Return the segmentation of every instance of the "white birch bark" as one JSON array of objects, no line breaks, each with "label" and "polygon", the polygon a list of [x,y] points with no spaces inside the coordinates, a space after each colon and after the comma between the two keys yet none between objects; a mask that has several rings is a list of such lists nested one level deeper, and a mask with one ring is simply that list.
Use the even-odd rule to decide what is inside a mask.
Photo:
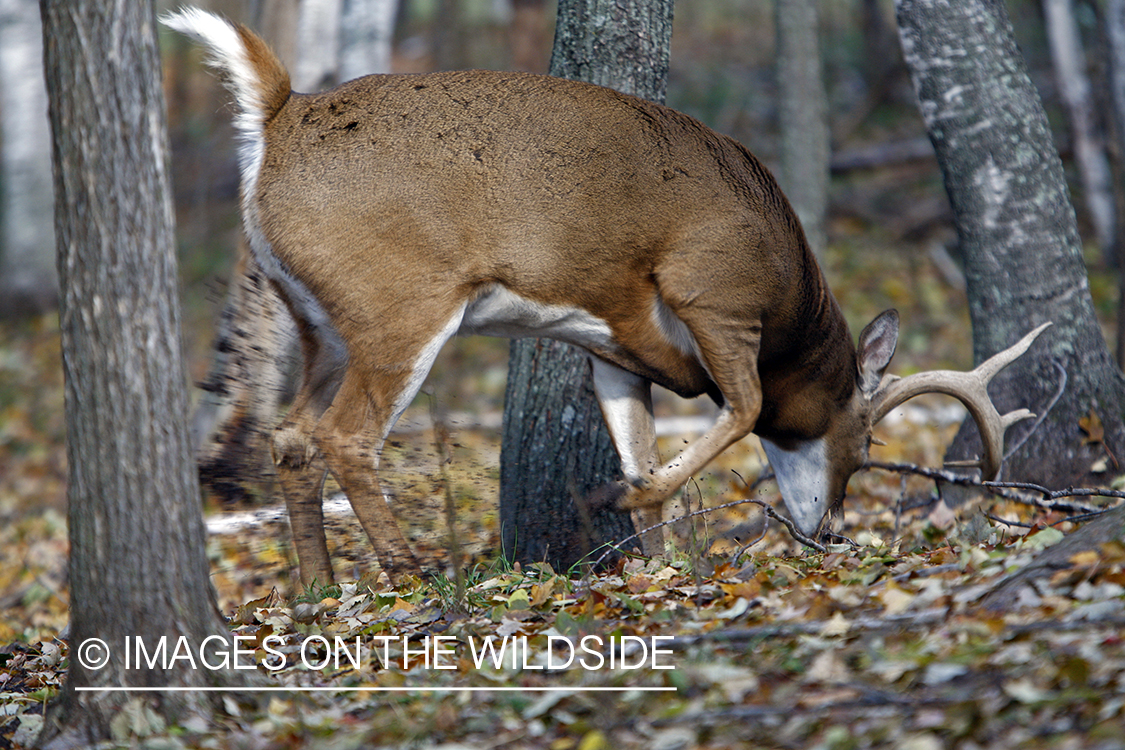
[{"label": "white birch bark", "polygon": [[291,73],[295,90],[303,92],[317,92],[338,83],[340,36],[343,0],[302,0],[299,12],[296,64]]},{"label": "white birch bark", "polygon": [[817,0],[775,0],[777,51],[777,79],[779,95],[779,128],[781,136],[781,165],[779,181],[803,225],[807,239],[818,258],[822,255],[826,241],[825,228],[829,174],[829,138],[826,99],[819,46]]},{"label": "white birch bark", "polygon": [[350,80],[367,74],[391,72],[392,41],[399,0],[343,0],[339,53],[339,77],[341,81]]},{"label": "white birch bark", "polygon": [[1115,202],[1113,193],[1111,172],[1103,138],[1099,132],[1090,82],[1086,70],[1086,60],[1071,0],[1043,0],[1047,34],[1060,96],[1067,110],[1075,159],[1083,190],[1083,201],[1094,230],[1096,242],[1104,252],[1111,254],[1115,238]]},{"label": "white birch bark", "polygon": [[42,37],[38,3],[33,0],[0,0],[0,143],[3,149],[0,164],[2,194],[0,208],[0,313],[39,309],[54,301],[57,293],[53,220],[53,196],[50,133],[47,116],[47,99],[43,69]]}]

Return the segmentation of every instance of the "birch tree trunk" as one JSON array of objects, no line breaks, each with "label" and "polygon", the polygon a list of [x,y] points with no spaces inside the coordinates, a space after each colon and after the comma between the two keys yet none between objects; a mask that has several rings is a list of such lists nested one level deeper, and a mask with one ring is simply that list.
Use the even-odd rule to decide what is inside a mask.
[{"label": "birch tree trunk", "polygon": [[1072,0],[1043,0],[1045,24],[1059,92],[1069,117],[1071,140],[1083,191],[1083,203],[1094,229],[1096,242],[1109,261],[1113,260],[1115,236],[1115,205],[1110,168],[1104,141],[1100,133],[1080,34],[1076,24]]},{"label": "birch tree trunk", "polygon": [[[586,354],[579,349],[551,340],[513,340],[511,347],[501,455],[500,509],[504,555],[520,562],[549,561],[556,569],[565,570],[601,544],[634,533],[629,514],[612,508],[588,508],[578,503],[599,486],[620,478],[619,462],[595,398]],[[560,0],[550,74],[595,83],[662,103],[665,97],[671,34],[672,0],[623,5],[612,0]]]},{"label": "birch tree trunk", "polygon": [[[1110,151],[1116,154],[1117,179],[1116,183],[1118,208],[1125,205],[1125,0],[1107,0],[1104,16],[1105,20],[1108,57],[1108,78],[1110,86],[1109,100],[1112,112],[1112,122],[1116,148]],[[1118,314],[1116,334],[1116,357],[1119,367],[1125,367],[1125,214],[1119,214],[1116,226],[1116,249],[1118,264]]]},{"label": "birch tree trunk", "polygon": [[779,124],[781,151],[779,182],[794,208],[803,226],[808,241],[818,259],[822,256],[826,242],[825,228],[829,174],[829,139],[827,109],[819,45],[817,0],[775,0],[777,51],[777,81],[779,96]]},{"label": "birch tree trunk", "polygon": [[[1023,422],[1008,431],[1007,445],[1023,444],[1007,462],[1005,477],[1058,487],[1084,480],[1096,464],[1107,461],[1110,471],[1121,471],[1113,462],[1125,459],[1124,380],[1110,355],[1094,313],[1076,223],[1060,161],[1041,104],[1013,38],[1010,21],[1002,0],[896,0],[901,41],[928,131],[935,148],[954,215],[965,272],[977,363],[1009,345],[1037,324],[1050,320],[1055,324],[1024,357],[999,375],[990,391],[1002,412],[1023,406],[1040,412],[1051,404],[1065,369],[1065,388],[1041,425],[1028,435],[1033,423]],[[974,426],[965,424],[949,451],[951,459],[978,451]]]},{"label": "birch tree trunk", "polygon": [[343,0],[340,34],[339,70],[338,77],[341,82],[369,74],[391,72],[392,43],[398,4],[399,0]]},{"label": "birch tree trunk", "polygon": [[[219,665],[218,649],[230,647],[229,635],[215,603],[204,546],[205,534],[188,430],[187,376],[182,353],[164,107],[153,3],[121,3],[110,10],[96,0],[43,0],[42,13],[53,141],[67,431],[70,610],[70,659],[66,686],[49,708],[40,742],[44,747],[87,747],[111,737],[110,724],[126,701],[144,700],[149,716],[181,721],[188,714],[210,715],[214,707],[207,693],[131,694],[105,691],[77,692],[78,687],[144,686],[163,687],[244,684],[241,672],[193,668],[183,661],[127,670],[124,652],[128,638],[141,638],[153,649],[162,636],[177,644],[180,635],[197,661],[204,650],[209,663]],[[92,638],[102,639],[102,647],[88,648]]]},{"label": "birch tree trunk", "polygon": [[340,32],[344,0],[301,0],[299,12],[296,64],[292,71],[293,88],[297,91],[311,93],[321,91],[338,83],[338,72]]},{"label": "birch tree trunk", "polygon": [[50,308],[57,302],[54,229],[52,220],[53,202],[46,90],[43,75],[42,33],[38,5],[34,0],[0,0],[0,174],[3,178],[0,182],[0,317],[18,314],[34,314]]}]

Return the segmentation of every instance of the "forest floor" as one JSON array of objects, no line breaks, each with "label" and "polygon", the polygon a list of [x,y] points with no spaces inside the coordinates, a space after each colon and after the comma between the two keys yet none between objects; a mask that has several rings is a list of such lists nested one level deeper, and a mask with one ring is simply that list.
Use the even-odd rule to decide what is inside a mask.
[{"label": "forest floor", "polygon": [[[446,577],[391,588],[348,510],[329,513],[339,587],[300,591],[287,526],[269,487],[255,508],[207,508],[214,585],[231,630],[251,642],[264,684],[293,690],[229,695],[213,720],[166,727],[138,699],[115,725],[120,746],[174,748],[394,747],[603,749],[616,748],[1125,748],[1125,547],[1116,543],[1075,555],[998,611],[987,607],[987,592],[1078,526],[1057,509],[987,496],[950,510],[926,478],[873,468],[853,477],[840,531],[854,542],[807,550],[749,499],[779,503],[774,485],[758,481],[764,460],[753,438],[733,447],[687,490],[693,508],[748,502],[697,515],[677,539],[677,552],[664,560],[628,559],[602,574],[500,562],[496,491],[499,401],[505,348],[470,340],[454,345],[389,445],[385,461],[399,516],[415,549]],[[67,622],[64,424],[57,321],[47,317],[0,330],[0,748],[27,746],[41,725],[43,704],[59,689],[70,654],[58,635]],[[904,307],[904,339],[894,371],[967,364],[969,342],[958,292],[929,260],[871,253],[866,264],[829,257],[855,328],[885,303]],[[884,421],[872,460],[936,466],[963,413],[946,399],[920,400]],[[454,460],[438,462],[431,415],[435,401],[448,407]],[[660,421],[698,413],[698,406],[661,397]],[[187,350],[206,351],[206,327],[188,335]],[[688,433],[661,436],[665,455],[696,429],[689,420]],[[453,550],[448,541],[451,521],[460,540]],[[445,511],[447,493],[455,500],[453,518]]]}]

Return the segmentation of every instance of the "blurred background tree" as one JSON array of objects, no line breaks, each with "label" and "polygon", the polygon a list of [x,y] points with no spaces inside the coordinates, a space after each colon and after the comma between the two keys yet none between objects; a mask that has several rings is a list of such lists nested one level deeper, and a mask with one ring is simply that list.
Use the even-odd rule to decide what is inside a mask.
[{"label": "blurred background tree", "polygon": [[32,315],[49,309],[57,303],[57,274],[55,270],[52,179],[46,92],[42,66],[43,55],[38,4],[32,0],[0,0],[0,79],[4,82],[0,87],[0,316]]}]

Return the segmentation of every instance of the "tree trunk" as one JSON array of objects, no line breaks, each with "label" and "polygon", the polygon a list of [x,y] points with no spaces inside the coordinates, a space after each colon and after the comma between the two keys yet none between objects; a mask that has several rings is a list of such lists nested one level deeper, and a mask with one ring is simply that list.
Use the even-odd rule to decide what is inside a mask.
[{"label": "tree trunk", "polygon": [[1059,93],[1069,117],[1072,145],[1083,192],[1083,203],[1094,230],[1095,239],[1109,263],[1113,263],[1115,232],[1115,205],[1110,168],[1103,138],[1099,131],[1082,42],[1074,17],[1074,9],[1071,0],[1043,0],[1046,27]]},{"label": "tree trunk", "polygon": [[50,159],[50,142],[46,119],[47,103],[43,76],[41,23],[37,5],[33,0],[0,0],[0,176],[0,316],[34,314],[52,308],[58,300],[54,230],[51,218],[53,201]]},{"label": "tree trunk", "polygon": [[[1055,150],[1042,105],[1013,39],[1011,25],[1002,0],[897,0],[898,21],[906,60],[952,204],[965,271],[977,363],[1009,345],[1041,321],[1055,323],[1022,359],[997,376],[991,392],[1002,412],[1023,406],[1039,412],[1049,406],[1060,383],[1059,367],[1066,370],[1067,386],[1040,426],[1028,435],[1032,422],[1023,422],[1007,431],[1009,447],[1027,438],[1007,462],[1005,478],[1058,486],[1085,480],[1094,464],[1108,459],[1110,470],[1120,474],[1125,445],[1123,396],[1125,383],[1107,348],[1093,310],[1080,242],[1060,160]],[[975,428],[966,422],[948,454],[956,459],[975,452]],[[1079,423],[1096,414],[1104,431],[1091,421]]]},{"label": "tree trunk", "polygon": [[1110,101],[1115,147],[1110,152],[1115,155],[1117,178],[1115,185],[1117,194],[1116,203],[1118,207],[1115,245],[1118,264],[1118,314],[1116,332],[1116,357],[1119,367],[1125,367],[1125,0],[1108,0],[1105,8],[1106,46],[1108,53],[1108,77],[1110,88]]},{"label": "tree trunk", "polygon": [[[164,108],[153,3],[121,3],[112,9],[91,0],[45,0],[42,6],[55,167],[56,219],[61,289],[60,310],[66,391],[70,557],[70,663],[65,689],[49,709],[40,743],[48,747],[88,746],[110,737],[110,723],[122,705],[139,695],[116,692],[77,692],[78,687],[237,685],[241,673],[192,668],[183,660],[149,669],[125,669],[125,638],[142,638],[151,650],[166,635],[175,647],[180,635],[197,660],[205,638],[216,636],[206,657],[214,665],[229,636],[216,606],[204,549],[205,537],[188,428],[187,376],[182,356]],[[210,693],[171,693],[142,697],[155,716],[178,720],[188,713],[211,713]],[[91,637],[104,640],[109,656],[104,669],[89,668],[82,662],[107,653],[82,648]]]},{"label": "tree trunk", "polygon": [[512,15],[509,27],[509,38],[511,49],[511,69],[538,73],[544,71],[547,60],[549,21],[547,14],[545,0],[512,0]]},{"label": "tree trunk", "polygon": [[345,81],[374,73],[391,73],[391,54],[398,0],[344,0],[341,20],[340,43],[339,81]]},{"label": "tree trunk", "polygon": [[[593,393],[586,353],[556,341],[518,340],[512,342],[506,395],[501,460],[500,510],[504,553],[510,559],[525,562],[549,561],[557,569],[566,569],[602,543],[631,535],[634,529],[628,514],[612,508],[580,508],[575,499],[584,499],[595,487],[620,478],[619,463]],[[625,5],[607,0],[562,0],[559,5],[555,40],[550,69],[552,75],[604,85],[659,102],[665,99],[673,0]]]},{"label": "tree trunk", "polygon": [[296,65],[292,72],[292,84],[294,89],[301,92],[319,92],[338,83],[339,41],[343,0],[301,0],[299,14]]},{"label": "tree trunk", "polygon": [[819,46],[817,0],[775,0],[777,78],[779,97],[779,129],[781,136],[781,163],[779,182],[802,223],[808,241],[819,260],[826,244],[825,227],[829,173],[829,139],[827,109]]}]

